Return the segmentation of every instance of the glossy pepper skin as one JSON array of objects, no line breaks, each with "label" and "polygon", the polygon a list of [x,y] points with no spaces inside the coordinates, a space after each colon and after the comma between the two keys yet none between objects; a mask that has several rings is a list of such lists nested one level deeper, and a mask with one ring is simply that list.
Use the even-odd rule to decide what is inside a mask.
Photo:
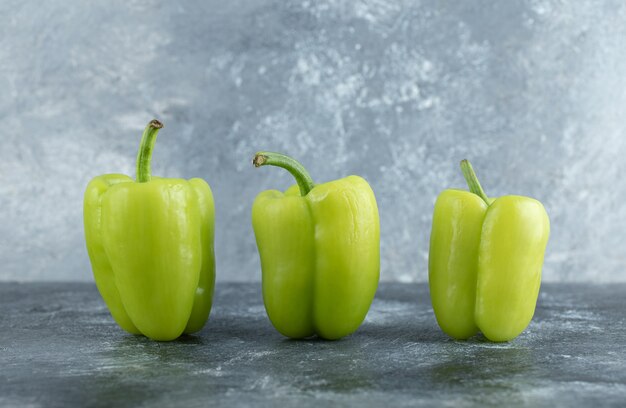
[{"label": "glossy pepper skin", "polygon": [[352,176],[322,184],[314,185],[306,170],[296,161],[279,153],[259,152],[253,160],[254,166],[273,165],[285,168],[293,174],[298,184],[284,192],[273,190],[262,192],[255,199],[252,211],[252,221],[261,261],[263,295],[266,311],[274,327],[283,335],[292,338],[303,338],[315,335],[327,339],[338,339],[355,332],[366,316],[376,291],[379,278],[380,253],[378,209],[373,191],[362,177]]},{"label": "glossy pepper skin", "polygon": [[84,220],[86,244],[97,286],[115,321],[125,330],[134,334],[142,334],[154,340],[165,341],[176,339],[180,334],[198,332],[204,325],[210,312],[215,278],[215,262],[213,250],[214,220],[214,204],[211,190],[206,182],[196,178],[190,180],[150,177],[150,159],[157,132],[163,125],[155,119],[146,127],[137,159],[137,181],[120,174],[103,175],[93,178],[87,187],[84,198]]},{"label": "glossy pepper skin", "polygon": [[464,160],[461,165],[471,191],[455,190],[444,190],[436,200],[430,242],[429,267],[429,283],[433,309],[439,325],[446,334],[457,339],[467,339],[480,331],[491,341],[508,341],[518,336],[529,324],[533,316],[540,286],[542,266],[550,229],[548,216],[541,202],[531,198],[512,195],[491,199],[486,196],[469,162]]}]

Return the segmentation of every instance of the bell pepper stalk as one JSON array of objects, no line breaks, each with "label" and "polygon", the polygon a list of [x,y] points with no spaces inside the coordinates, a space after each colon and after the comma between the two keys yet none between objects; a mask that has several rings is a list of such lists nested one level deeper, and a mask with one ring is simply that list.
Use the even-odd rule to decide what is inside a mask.
[{"label": "bell pepper stalk", "polygon": [[256,167],[271,165],[283,168],[293,175],[297,183],[283,193],[274,189],[262,192],[255,199],[252,210],[252,223],[260,256],[262,272],[262,289],[265,308],[273,326],[284,336],[292,338],[304,338],[316,335],[325,339],[338,339],[355,332],[366,316],[377,289],[380,265],[379,218],[375,196],[368,183],[362,177],[352,176],[321,184],[314,184],[312,178],[302,165],[291,157],[272,152],[259,152],[254,156],[253,163]]},{"label": "bell pepper stalk", "polygon": [[112,316],[120,327],[130,333],[144,335],[154,340],[167,341],[175,339],[184,333],[193,333],[202,329],[210,314],[215,278],[215,260],[213,247],[214,227],[214,202],[210,187],[203,179],[195,178],[189,180],[151,177],[151,158],[158,131],[164,126],[155,119],[145,127],[136,161],[136,180],[122,174],[107,174],[94,177],[87,186],[84,197],[84,224],[86,245],[97,287]]},{"label": "bell pepper stalk", "polygon": [[518,336],[529,324],[533,316],[540,287],[542,266],[550,228],[548,216],[541,202],[528,197],[509,195],[493,199],[486,195],[469,161],[463,160],[460,165],[470,191],[450,189],[443,191],[438,197],[435,204],[430,240],[429,263],[429,286],[433,308],[438,324],[445,333],[456,339],[466,339],[480,332],[488,339],[495,342],[508,341]]}]

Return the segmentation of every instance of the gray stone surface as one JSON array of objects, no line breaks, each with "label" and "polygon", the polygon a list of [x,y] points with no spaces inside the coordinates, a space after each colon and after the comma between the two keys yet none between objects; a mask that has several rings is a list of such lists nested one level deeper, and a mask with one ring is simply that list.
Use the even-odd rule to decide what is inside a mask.
[{"label": "gray stone surface", "polygon": [[248,161],[256,150],[279,150],[300,158],[319,182],[354,174],[366,176],[377,196],[381,213],[382,279],[393,281],[426,281],[429,224],[436,195],[444,188],[464,186],[457,162],[463,158],[472,159],[489,195],[512,193],[536,197],[544,202],[553,223],[544,276],[546,281],[626,281],[625,233],[626,217],[626,160],[626,74],[626,3],[621,0],[512,0],[508,1],[324,0],[118,0],[68,1],[2,0],[0,10],[0,280],[91,280],[83,239],[81,210],[83,190],[91,176],[109,172],[131,173],[142,127],[155,116],[166,123],[155,150],[154,172],[171,177],[205,177],[216,196],[218,280],[260,280],[259,263],[250,224],[250,207],[257,192],[270,188],[286,188],[291,182],[287,174],[276,169],[253,170]]},{"label": "gray stone surface", "polygon": [[353,335],[334,343],[315,339],[299,341],[287,340],[274,331],[264,312],[259,284],[219,284],[210,321],[201,333],[169,343],[158,343],[123,333],[113,322],[93,285],[84,283],[63,284],[33,283],[27,284],[5,283],[0,285],[0,406],[58,407],[215,406],[282,406],[319,407],[333,401],[333,406],[530,406],[568,407],[575,406],[623,406],[626,401],[626,311],[625,285],[544,284],[535,316],[527,331],[510,343],[492,344],[479,337],[461,343],[448,338],[437,328],[425,284],[383,284],[362,327]]}]

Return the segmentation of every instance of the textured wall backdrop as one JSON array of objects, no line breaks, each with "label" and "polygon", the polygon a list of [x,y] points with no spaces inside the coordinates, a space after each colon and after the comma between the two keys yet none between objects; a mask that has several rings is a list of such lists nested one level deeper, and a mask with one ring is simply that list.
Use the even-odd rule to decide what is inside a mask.
[{"label": "textured wall backdrop", "polygon": [[83,238],[82,193],[91,176],[109,172],[133,173],[136,150],[144,125],[155,116],[165,123],[155,150],[153,172],[173,177],[204,177],[216,195],[218,276],[220,280],[259,280],[260,268],[250,221],[251,202],[260,190],[287,187],[292,182],[286,172],[273,168],[253,169],[249,160],[258,149],[282,151],[301,159],[318,182],[358,173],[368,179],[377,195],[381,217],[382,280],[423,281],[427,279],[427,252],[432,209],[436,196],[443,188],[464,186],[458,163],[463,157],[471,159],[489,195],[512,193],[532,196],[544,202],[553,224],[544,271],[545,281],[625,281],[626,175],[626,4],[621,1],[394,1],[390,0],[220,1],[189,0],[174,2],[111,0],[84,2],[3,0],[0,9],[0,280],[92,280]]}]

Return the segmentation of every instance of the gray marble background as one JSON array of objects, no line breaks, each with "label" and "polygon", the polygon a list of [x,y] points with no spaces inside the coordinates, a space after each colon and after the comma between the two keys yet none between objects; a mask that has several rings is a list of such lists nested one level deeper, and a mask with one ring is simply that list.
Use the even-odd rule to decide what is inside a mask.
[{"label": "gray marble background", "polygon": [[626,281],[624,242],[626,237],[626,160],[626,4],[621,1],[393,1],[389,0],[253,1],[135,1],[47,2],[3,0],[0,7],[0,280],[92,280],[82,230],[82,194],[90,177],[111,171],[131,174],[143,126],[155,116],[165,123],[155,150],[153,172],[172,177],[203,177],[211,184],[217,201],[216,245],[219,280],[260,280],[260,268],[250,221],[251,202],[259,191],[291,185],[289,174],[274,168],[253,169],[249,161],[257,149],[282,151],[300,159],[319,183],[356,173],[368,179],[377,195],[381,217],[382,280],[423,281],[427,278],[428,240],[434,199],[443,188],[464,186],[457,162],[465,157],[471,159],[489,195],[513,193],[535,197],[545,203],[553,227],[543,274],[546,281]]}]

